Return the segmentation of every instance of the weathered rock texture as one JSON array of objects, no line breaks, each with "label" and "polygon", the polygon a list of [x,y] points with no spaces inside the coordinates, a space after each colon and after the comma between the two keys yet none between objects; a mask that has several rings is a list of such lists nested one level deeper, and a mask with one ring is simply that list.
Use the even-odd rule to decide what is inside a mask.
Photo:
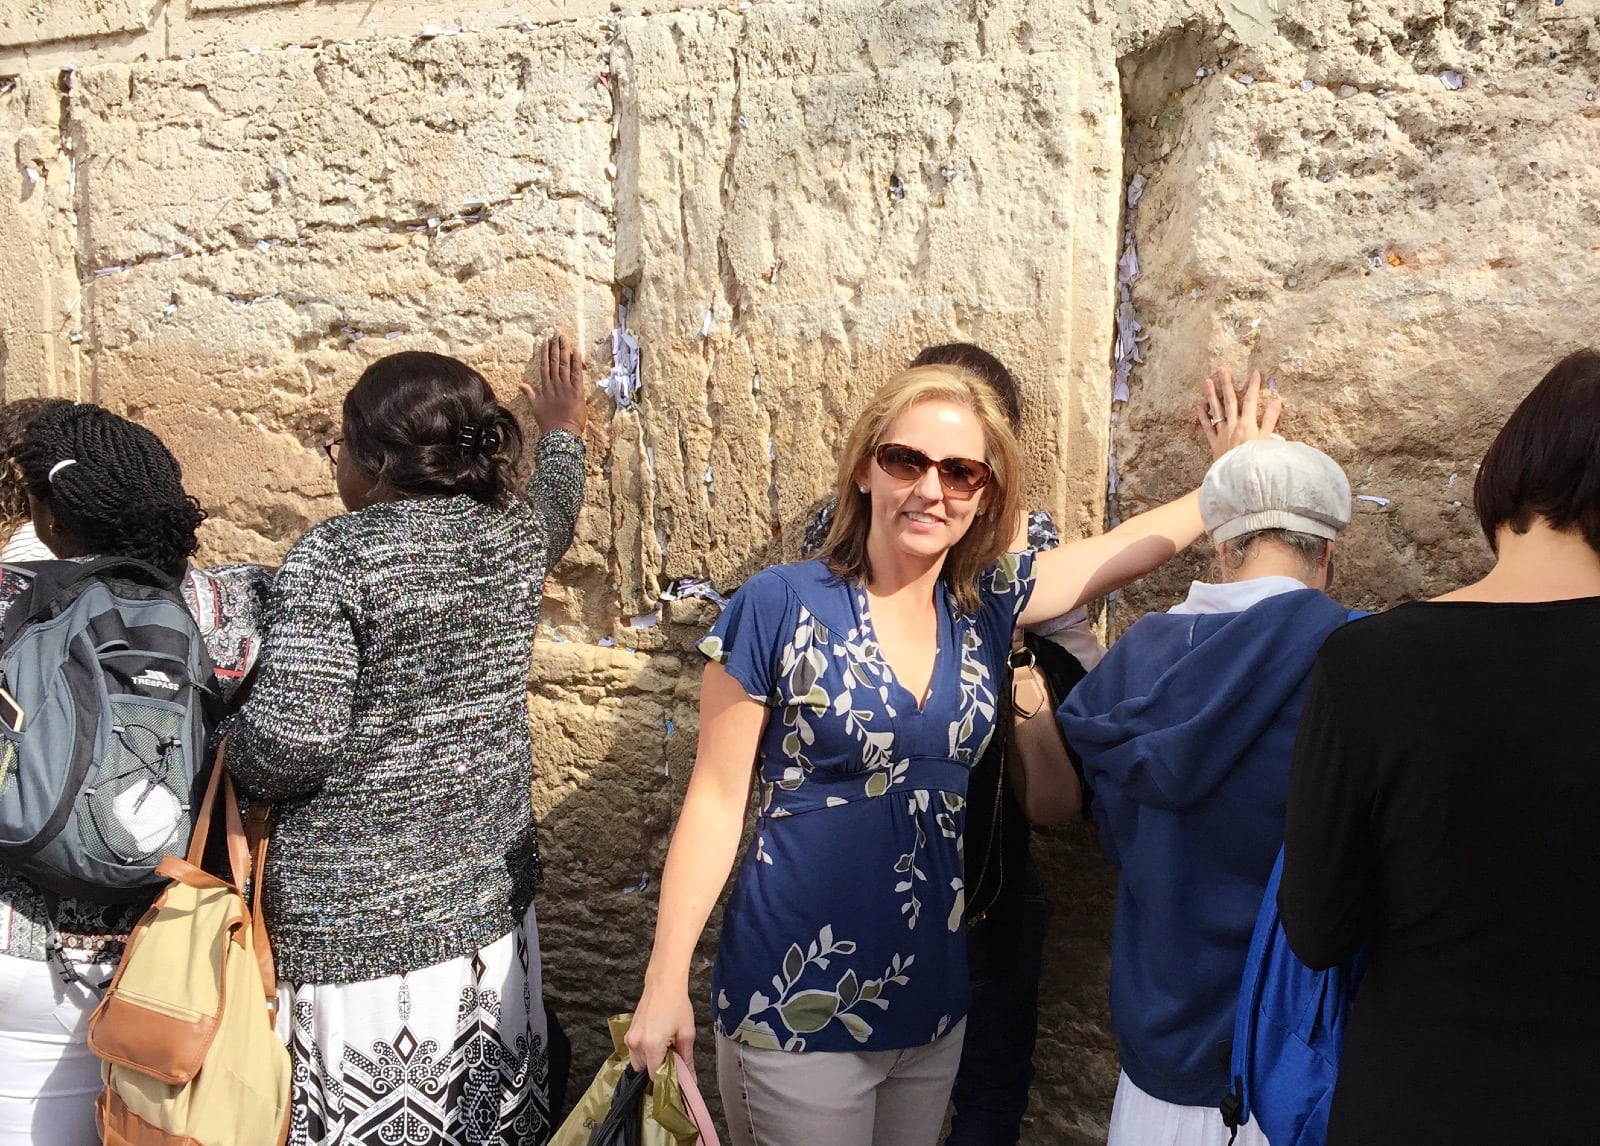
[{"label": "weathered rock texture", "polygon": [[[1600,244],[1600,52],[1592,2],[1191,0],[947,0],[673,3],[338,0],[9,0],[0,12],[0,379],[5,398],[47,392],[104,401],[166,434],[209,511],[204,556],[275,561],[307,526],[336,509],[320,445],[363,364],[396,348],[445,347],[477,364],[508,397],[552,326],[576,328],[600,376],[620,304],[643,351],[641,403],[625,411],[597,395],[588,501],[576,545],[557,573],[530,691],[550,881],[541,904],[549,991],[573,1033],[578,1087],[603,1055],[603,1015],[631,1004],[648,950],[661,859],[693,758],[698,637],[712,607],[660,596],[679,577],[709,577],[725,592],[760,565],[793,556],[808,512],[831,484],[834,451],[865,396],[923,343],[967,337],[999,351],[1026,383],[1031,496],[1077,533],[1191,487],[1205,463],[1188,414],[1194,381],[1216,365],[1272,371],[1289,401],[1290,429],[1340,457],[1365,500],[1339,566],[1345,596],[1371,608],[1437,590],[1480,569],[1487,555],[1469,511],[1474,462],[1504,414],[1560,352],[1587,341],[1596,310],[1589,269]],[[1055,900],[1029,1142],[1099,1142],[1117,1073],[1103,1002],[1112,876],[1083,830],[1042,837],[1038,848]],[[1125,220],[1143,266],[1124,294],[1145,331],[1129,401],[1112,410],[1111,361]],[[1206,559],[1198,550],[1114,604],[1111,631],[1170,601]],[[1137,175],[1148,185],[1126,221],[1124,187]]]}]

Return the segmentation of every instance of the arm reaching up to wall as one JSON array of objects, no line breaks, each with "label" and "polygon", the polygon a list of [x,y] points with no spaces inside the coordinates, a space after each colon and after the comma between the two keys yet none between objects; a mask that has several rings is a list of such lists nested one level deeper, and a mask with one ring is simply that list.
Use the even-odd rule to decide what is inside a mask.
[{"label": "arm reaching up to wall", "polygon": [[547,539],[546,570],[553,568],[570,546],[584,490],[584,454],[583,435],[587,418],[583,358],[575,340],[564,332],[556,332],[542,346],[538,360],[539,388],[524,383],[519,386],[531,404],[533,416],[541,432],[527,491],[529,500],[541,519]]},{"label": "arm reaching up to wall", "polygon": [[[1103,534],[1069,543],[1038,555],[1035,590],[1019,621],[1031,625],[1067,613],[1088,601],[1095,600],[1151,572],[1198,539],[1203,531],[1197,491],[1129,519]],[[1205,382],[1205,402],[1196,409],[1214,460],[1243,442],[1273,434],[1283,409],[1275,393],[1262,405],[1260,372],[1253,372],[1241,398],[1235,390],[1230,372],[1219,370],[1220,386],[1209,377]]]}]

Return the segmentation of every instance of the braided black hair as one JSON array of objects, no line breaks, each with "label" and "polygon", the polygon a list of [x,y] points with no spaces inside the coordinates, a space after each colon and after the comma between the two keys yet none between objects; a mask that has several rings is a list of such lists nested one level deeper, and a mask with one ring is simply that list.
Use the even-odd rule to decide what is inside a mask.
[{"label": "braided black hair", "polygon": [[136,558],[147,562],[177,578],[198,546],[197,529],[206,516],[195,499],[184,491],[179,463],[153,432],[94,404],[64,403],[47,408],[36,417],[13,452],[31,495],[48,503],[59,529],[92,555]]},{"label": "braided black hair", "polygon": [[0,406],[0,526],[10,530],[29,518],[27,492],[20,475],[9,459],[29,426],[44,410],[57,405],[72,405],[62,398],[29,397],[9,401]]},{"label": "braided black hair", "polygon": [[357,465],[372,480],[402,496],[465,495],[487,505],[503,505],[512,498],[518,485],[514,476],[523,456],[524,440],[520,426],[479,373],[453,357],[427,352],[403,352],[383,357],[368,366],[343,403],[343,445]]}]

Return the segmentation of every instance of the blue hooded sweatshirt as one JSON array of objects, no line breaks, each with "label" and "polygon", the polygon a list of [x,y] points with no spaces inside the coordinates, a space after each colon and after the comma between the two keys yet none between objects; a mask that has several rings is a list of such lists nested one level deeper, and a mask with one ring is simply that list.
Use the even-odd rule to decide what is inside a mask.
[{"label": "blue hooded sweatshirt", "polygon": [[1240,981],[1262,895],[1283,839],[1286,788],[1296,727],[1316,653],[1326,637],[1348,619],[1346,609],[1319,591],[1308,589],[1270,596],[1240,613],[1149,614],[1130,628],[1057,712],[1069,743],[1082,761],[1103,848],[1120,873],[1112,946],[1111,1011],[1123,1069],[1138,1087],[1155,1098],[1184,1106],[1216,1106],[1229,1090],[1229,1053]]}]

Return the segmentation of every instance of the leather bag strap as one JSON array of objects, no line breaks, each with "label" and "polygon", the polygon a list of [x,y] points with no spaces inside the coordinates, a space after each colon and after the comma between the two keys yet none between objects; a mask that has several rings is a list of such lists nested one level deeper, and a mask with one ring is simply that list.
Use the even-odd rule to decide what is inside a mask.
[{"label": "leather bag strap", "polygon": [[[226,741],[218,751],[190,851],[189,862],[198,867],[205,845],[205,840],[218,790],[222,790],[227,837],[227,849],[233,886],[242,895],[246,886],[250,885],[249,923],[253,948],[270,1017],[275,1022],[277,1002],[277,980],[274,958],[266,929],[262,904],[265,862],[270,833],[271,803],[254,802],[246,819],[241,817],[236,787],[226,769]],[[236,936],[238,942],[243,943],[243,933]]]},{"label": "leather bag strap", "polygon": [[188,863],[197,868],[201,868],[216,803],[224,772],[223,752],[220,750],[214,763],[200,807],[195,816],[190,844],[186,857]]},{"label": "leather bag strap", "polygon": [[688,1064],[677,1051],[673,1049],[672,1054],[675,1060],[677,1081],[689,1115],[699,1132],[699,1146],[720,1146],[719,1138],[705,1102],[698,1088],[695,1076]]},{"label": "leather bag strap", "polygon": [[277,980],[274,957],[266,927],[262,905],[265,865],[270,832],[272,805],[264,801],[252,805],[246,821],[246,833],[251,845],[251,868],[254,880],[250,907],[253,947],[260,970],[269,1011],[275,1021],[277,1006]]}]

